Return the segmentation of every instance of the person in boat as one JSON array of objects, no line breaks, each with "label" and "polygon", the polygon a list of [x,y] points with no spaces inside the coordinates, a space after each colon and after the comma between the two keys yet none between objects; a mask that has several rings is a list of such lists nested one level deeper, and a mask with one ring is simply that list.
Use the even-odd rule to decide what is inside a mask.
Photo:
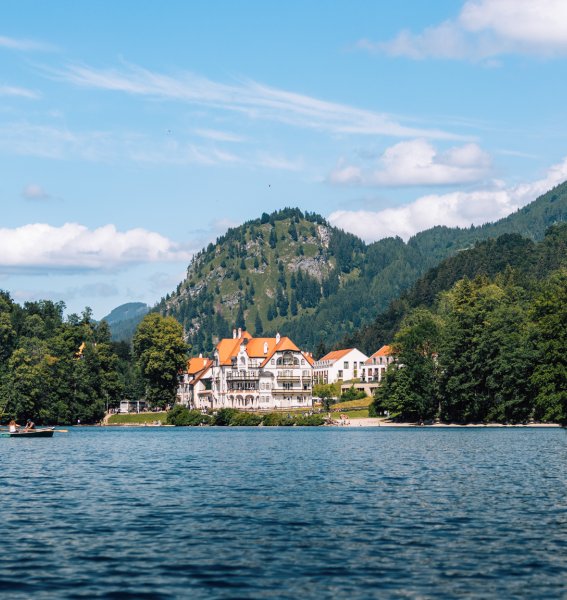
[{"label": "person in boat", "polygon": [[13,418],[9,423],[9,433],[16,433],[18,430],[19,426]]},{"label": "person in boat", "polygon": [[30,419],[28,419],[25,428],[26,430],[30,430],[35,429],[35,423]]}]

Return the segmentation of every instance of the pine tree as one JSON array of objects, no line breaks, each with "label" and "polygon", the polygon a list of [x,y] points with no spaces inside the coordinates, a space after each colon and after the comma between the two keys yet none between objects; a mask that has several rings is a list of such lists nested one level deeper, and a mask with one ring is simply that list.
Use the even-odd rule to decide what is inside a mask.
[{"label": "pine tree", "polygon": [[256,337],[260,337],[263,333],[263,326],[261,318],[259,312],[256,313],[255,324],[255,335]]}]

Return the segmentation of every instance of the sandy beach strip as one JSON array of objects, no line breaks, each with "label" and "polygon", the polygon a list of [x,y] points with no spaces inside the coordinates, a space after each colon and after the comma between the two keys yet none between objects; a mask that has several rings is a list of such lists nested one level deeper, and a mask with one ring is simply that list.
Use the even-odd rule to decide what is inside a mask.
[{"label": "sandy beach strip", "polygon": [[554,428],[561,427],[561,424],[548,423],[512,424],[507,425],[498,423],[476,424],[433,423],[433,424],[420,425],[417,423],[402,423],[394,422],[381,418],[362,418],[358,419],[347,419],[342,421],[338,420],[329,426],[348,427],[409,427],[432,428],[502,428],[507,427],[540,428]]}]

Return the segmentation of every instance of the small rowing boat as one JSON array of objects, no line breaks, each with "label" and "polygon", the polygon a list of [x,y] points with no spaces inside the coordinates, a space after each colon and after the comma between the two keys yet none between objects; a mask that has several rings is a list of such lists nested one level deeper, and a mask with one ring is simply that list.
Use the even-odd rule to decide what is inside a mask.
[{"label": "small rowing boat", "polygon": [[22,429],[15,432],[5,431],[7,430],[0,431],[0,436],[3,437],[52,437],[55,430],[52,426],[51,428],[31,429],[26,430]]}]

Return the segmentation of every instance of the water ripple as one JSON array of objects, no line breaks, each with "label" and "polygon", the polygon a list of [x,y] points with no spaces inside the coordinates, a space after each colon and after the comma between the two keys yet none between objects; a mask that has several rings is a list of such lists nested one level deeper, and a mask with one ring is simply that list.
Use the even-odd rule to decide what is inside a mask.
[{"label": "water ripple", "polygon": [[350,598],[566,598],[567,538],[567,436],[563,430],[509,429],[313,429],[307,428],[131,429],[77,428],[48,440],[2,440],[1,505],[4,534],[0,555],[0,586],[3,598],[267,598]]}]

